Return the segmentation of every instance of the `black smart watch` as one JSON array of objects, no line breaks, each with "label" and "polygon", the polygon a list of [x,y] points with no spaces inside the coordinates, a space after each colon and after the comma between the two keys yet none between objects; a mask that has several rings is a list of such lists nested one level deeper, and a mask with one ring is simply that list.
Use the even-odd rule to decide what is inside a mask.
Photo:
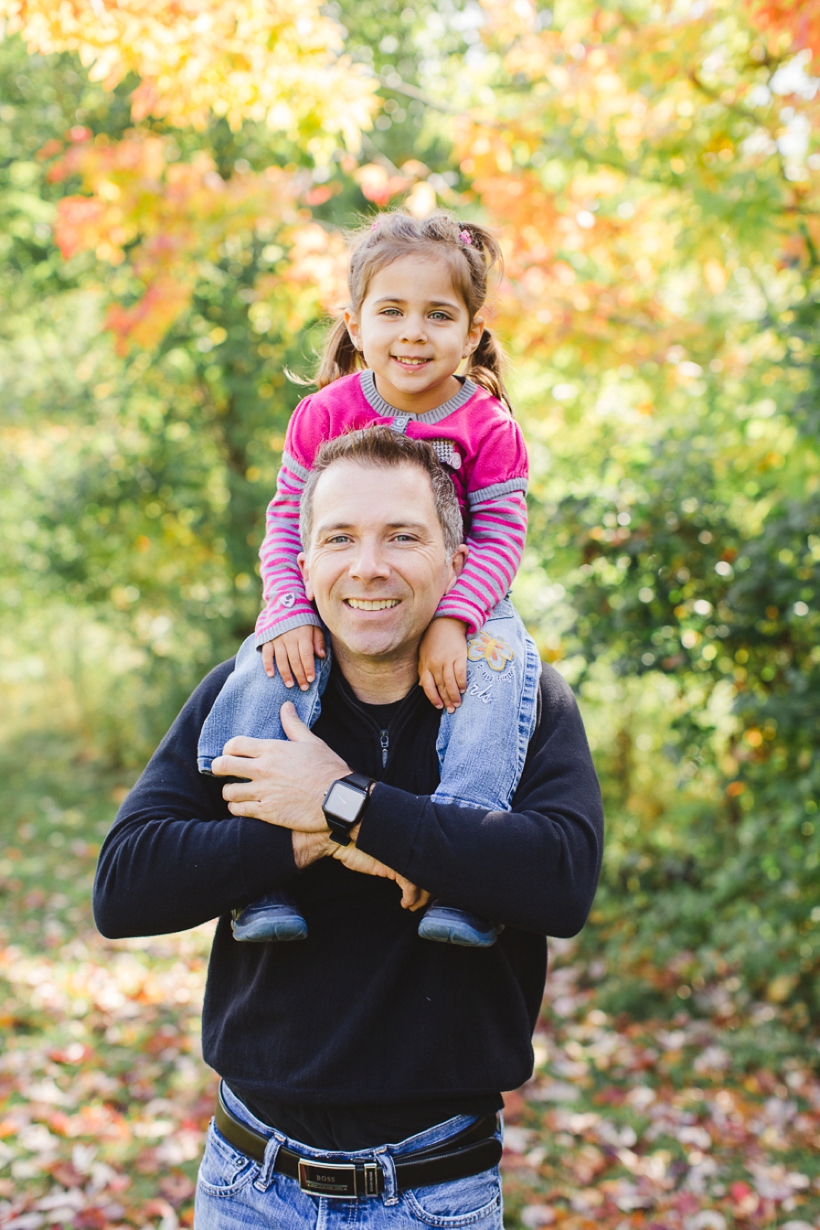
[{"label": "black smart watch", "polygon": [[333,782],[325,795],[322,807],[331,835],[332,840],[341,845],[350,845],[350,833],[364,814],[375,780],[356,773],[352,773]]}]

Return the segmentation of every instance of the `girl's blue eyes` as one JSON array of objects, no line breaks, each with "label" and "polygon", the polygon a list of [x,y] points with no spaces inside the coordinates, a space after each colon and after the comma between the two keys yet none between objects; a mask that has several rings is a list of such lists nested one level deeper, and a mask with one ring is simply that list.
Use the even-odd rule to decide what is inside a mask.
[{"label": "girl's blue eyes", "polygon": [[[429,314],[430,318],[434,320],[448,321],[453,318],[448,313],[440,311],[436,311]],[[379,315],[395,317],[400,315],[399,309],[389,308],[383,310]]]}]

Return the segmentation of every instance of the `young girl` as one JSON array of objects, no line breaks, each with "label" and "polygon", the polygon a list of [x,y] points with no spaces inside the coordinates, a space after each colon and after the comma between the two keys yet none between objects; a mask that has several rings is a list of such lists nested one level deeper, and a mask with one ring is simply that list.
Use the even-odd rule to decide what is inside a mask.
[{"label": "young girl", "polygon": [[[500,262],[500,249],[486,230],[440,212],[420,221],[399,210],[380,216],[353,239],[349,275],[350,305],[329,336],[317,380],[318,390],[296,407],[288,428],[275,497],[268,508],[266,536],[260,552],[265,604],[254,633],[239,650],[236,666],[203,727],[198,752],[199,771],[206,773],[232,735],[284,738],[278,711],[289,698],[308,727],[317,720],[331,661],[320,619],[305,593],[297,561],[301,546],[298,525],[300,495],[320,444],[349,430],[378,424],[430,443],[454,482],[465,521],[469,558],[454,587],[442,599],[420,649],[420,681],[430,701],[443,712],[437,747],[442,779],[433,801],[501,811],[509,810],[534,727],[541,661],[507,595],[522,555],[526,531],[527,456],[522,434],[511,413],[500,374],[500,354],[481,317],[490,270]],[[236,940],[292,940],[306,937],[307,925],[291,895],[276,891],[233,915]],[[420,937],[480,948],[494,943],[500,928],[478,917],[434,901],[421,920]],[[389,729],[382,732],[383,759],[387,760]],[[466,376],[455,374],[464,361]]]}]

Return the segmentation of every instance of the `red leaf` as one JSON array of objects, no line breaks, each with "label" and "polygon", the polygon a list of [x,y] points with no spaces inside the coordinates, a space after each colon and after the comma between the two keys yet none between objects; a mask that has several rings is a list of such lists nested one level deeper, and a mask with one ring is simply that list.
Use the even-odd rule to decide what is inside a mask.
[{"label": "red leaf", "polygon": [[54,1061],[63,1064],[75,1065],[80,1063],[91,1056],[93,1052],[89,1046],[77,1042],[73,1042],[64,1048],[51,1049],[48,1053],[48,1057]]},{"label": "red leaf", "polygon": [[35,155],[36,159],[42,161],[53,157],[63,150],[63,143],[57,139],[51,138]]},{"label": "red leaf", "polygon": [[195,1192],[195,1185],[185,1174],[179,1173],[166,1176],[159,1182],[159,1191],[173,1204],[177,1204],[190,1197]]},{"label": "red leaf", "polygon": [[503,1093],[504,1105],[504,1114],[505,1122],[511,1124],[519,1121],[527,1104],[520,1090],[515,1090]]},{"label": "red leaf", "polygon": [[54,1165],[49,1172],[56,1181],[66,1188],[78,1188],[82,1186],[88,1177],[80,1173],[71,1162],[63,1160]]},{"label": "red leaf", "polygon": [[155,1198],[147,1201],[143,1206],[141,1212],[148,1217],[156,1217],[163,1218],[174,1215],[172,1207],[166,1199],[159,1198]]},{"label": "red leaf", "polygon": [[105,1227],[109,1225],[109,1217],[100,1207],[89,1207],[78,1212],[74,1218],[72,1224],[76,1230],[105,1230]]}]

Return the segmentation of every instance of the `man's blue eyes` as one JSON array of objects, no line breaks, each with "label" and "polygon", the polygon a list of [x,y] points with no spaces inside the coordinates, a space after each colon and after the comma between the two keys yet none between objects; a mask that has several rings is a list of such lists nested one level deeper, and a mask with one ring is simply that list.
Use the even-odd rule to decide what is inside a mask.
[{"label": "man's blue eyes", "polygon": [[[353,541],[352,537],[345,535],[337,535],[328,540],[328,545],[347,545]],[[404,542],[408,542],[412,543],[417,541],[416,536],[409,534],[396,534],[391,541]]]}]

